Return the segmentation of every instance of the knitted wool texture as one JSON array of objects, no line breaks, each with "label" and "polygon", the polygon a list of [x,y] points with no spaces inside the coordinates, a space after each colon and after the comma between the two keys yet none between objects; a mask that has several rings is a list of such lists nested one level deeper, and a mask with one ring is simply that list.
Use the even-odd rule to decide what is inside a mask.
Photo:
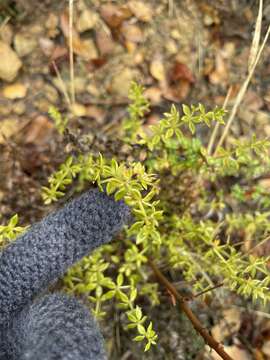
[{"label": "knitted wool texture", "polygon": [[[30,228],[28,232],[19,237],[4,250],[0,255],[0,360],[44,359],[70,359],[67,349],[74,354],[73,359],[94,359],[98,360],[104,359],[104,350],[102,344],[102,338],[90,315],[86,316],[87,310],[75,300],[63,296],[49,297],[39,300],[31,305],[33,299],[53,282],[63,275],[70,266],[89,253],[93,249],[109,241],[122,227],[130,218],[129,208],[122,202],[115,202],[113,198],[98,191],[89,191],[66,205],[65,207],[47,217]],[[40,356],[35,355],[40,351]],[[84,335],[88,332],[88,336]]]}]

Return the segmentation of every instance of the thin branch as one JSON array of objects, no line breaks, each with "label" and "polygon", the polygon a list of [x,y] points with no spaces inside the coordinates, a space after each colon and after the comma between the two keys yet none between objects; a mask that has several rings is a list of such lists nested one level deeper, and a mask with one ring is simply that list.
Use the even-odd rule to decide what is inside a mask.
[{"label": "thin branch", "polygon": [[222,283],[220,283],[211,287],[208,288],[194,295],[193,294],[193,299],[198,297],[204,294],[214,290],[218,288],[223,286],[224,285],[223,281]]},{"label": "thin branch", "polygon": [[169,292],[173,295],[178,302],[182,311],[183,311],[188,318],[192,324],[194,328],[203,338],[208,345],[220,355],[222,359],[227,360],[233,360],[226,352],[221,344],[214,339],[204,327],[196,316],[189,307],[187,302],[176,289],[171,283],[160,271],[153,262],[152,260],[148,259],[148,262],[159,282],[166,287]]}]

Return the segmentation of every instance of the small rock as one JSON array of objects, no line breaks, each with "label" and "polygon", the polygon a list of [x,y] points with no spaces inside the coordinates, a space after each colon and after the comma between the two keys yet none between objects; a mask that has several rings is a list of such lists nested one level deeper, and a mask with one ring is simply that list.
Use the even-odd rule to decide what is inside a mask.
[{"label": "small rock", "polygon": [[155,79],[159,81],[164,81],[166,76],[165,71],[164,65],[161,59],[156,59],[152,61],[150,65],[150,72],[154,79]]},{"label": "small rock", "polygon": [[59,31],[57,27],[58,27],[59,20],[57,16],[55,14],[51,13],[50,13],[48,18],[45,24],[46,27],[48,31],[48,34],[49,38],[54,38],[58,35]]},{"label": "small rock", "polygon": [[87,9],[87,6],[85,0],[77,0],[76,3],[76,7],[78,11],[83,11]]},{"label": "small rock", "polygon": [[87,112],[86,107],[84,105],[77,103],[75,103],[71,105],[71,111],[73,115],[77,117],[81,117],[86,116]]},{"label": "small rock", "polygon": [[74,52],[79,56],[85,60],[88,61],[92,59],[94,59],[98,57],[98,52],[93,40],[91,39],[85,39],[87,40],[75,41],[74,42]]},{"label": "small rock", "polygon": [[129,1],[128,4],[128,6],[133,14],[134,14],[136,18],[142,21],[147,22],[151,21],[152,17],[153,11],[149,5],[142,1]]},{"label": "small rock", "polygon": [[76,94],[80,94],[84,92],[86,87],[87,79],[84,77],[82,77],[76,76],[74,80],[74,86]]},{"label": "small rock", "polygon": [[31,36],[27,34],[21,34],[19,33],[15,35],[14,42],[15,49],[18,55],[22,57],[27,55],[31,53],[34,49],[36,47],[37,43],[36,39]]},{"label": "small rock", "polygon": [[83,11],[80,16],[77,23],[77,30],[81,33],[83,32],[94,28],[98,20],[98,17],[96,13],[88,9],[87,9]]},{"label": "small rock", "polygon": [[13,103],[7,100],[6,101],[2,103],[1,101],[0,112],[0,119],[2,119],[4,117],[8,116],[12,113],[13,109]]},{"label": "small rock", "polygon": [[161,101],[162,96],[162,92],[160,88],[158,87],[149,87],[151,88],[147,88],[144,93],[145,97],[150,100],[151,104],[159,104]]},{"label": "small rock", "polygon": [[13,104],[12,109],[14,114],[15,113],[17,115],[21,115],[25,113],[26,109],[26,105],[24,101],[18,101],[14,103]]},{"label": "small rock", "polygon": [[120,96],[127,97],[127,96],[130,86],[131,81],[134,79],[134,73],[128,68],[124,68],[121,72],[117,73],[113,76],[110,88],[110,91]]},{"label": "small rock", "polygon": [[47,38],[40,38],[39,41],[39,45],[43,53],[48,57],[52,56],[53,53],[55,49],[55,45],[53,41],[51,39]]},{"label": "small rock", "polygon": [[1,41],[0,42],[0,60],[1,58],[0,65],[0,78],[6,81],[10,82],[14,80],[18,73],[18,72],[22,65],[21,61],[15,52],[11,48],[10,46]]},{"label": "small rock", "polygon": [[52,86],[48,84],[45,84],[44,87],[44,91],[43,91],[46,96],[46,97],[51,104],[56,104],[58,101],[58,93],[56,89]]},{"label": "small rock", "polygon": [[27,86],[21,83],[16,83],[4,87],[3,91],[3,95],[5,98],[12,99],[18,99],[23,98],[26,96],[27,92]]},{"label": "small rock", "polygon": [[86,91],[90,94],[95,97],[99,97],[100,95],[100,91],[98,87],[91,83],[86,86]]},{"label": "small rock", "polygon": [[121,26],[121,31],[126,40],[134,42],[143,42],[144,38],[144,36],[142,30],[136,25],[131,24],[127,23],[123,23],[122,28]]},{"label": "small rock", "polygon": [[178,48],[175,41],[173,40],[169,40],[166,44],[165,46],[167,50],[169,53],[169,54],[173,55],[177,53],[178,52]]},{"label": "small rock", "polygon": [[33,103],[33,104],[37,110],[38,110],[43,113],[47,113],[50,106],[51,105],[46,98],[37,98]]},{"label": "small rock", "polygon": [[6,139],[8,139],[18,131],[18,128],[19,122],[17,119],[9,118],[7,119],[1,120],[0,125],[0,144],[1,144],[5,143]]},{"label": "small rock", "polygon": [[104,118],[106,114],[105,110],[104,110],[101,108],[94,105],[91,105],[86,107],[86,115],[91,118],[95,119],[96,122],[100,124],[102,123]]},{"label": "small rock", "polygon": [[179,31],[180,30],[174,29],[171,31],[171,37],[176,40],[180,40],[181,39],[181,35]]}]

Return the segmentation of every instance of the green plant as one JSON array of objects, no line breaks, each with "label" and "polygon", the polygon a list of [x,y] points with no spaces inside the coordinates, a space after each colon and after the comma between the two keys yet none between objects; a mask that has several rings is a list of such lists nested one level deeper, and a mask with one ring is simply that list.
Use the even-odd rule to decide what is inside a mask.
[{"label": "green plant", "polygon": [[67,127],[68,122],[68,118],[67,117],[63,117],[57,108],[51,105],[48,112],[52,120],[54,121],[55,127],[62,136],[64,132]]},{"label": "green plant", "polygon": [[9,242],[14,239],[19,235],[25,231],[27,227],[25,227],[17,226],[19,219],[17,214],[15,214],[9,221],[7,225],[0,225],[0,248],[1,248],[7,244]]},{"label": "green plant", "polygon": [[[144,125],[149,106],[143,95],[143,88],[133,83],[129,94],[131,103],[128,109],[129,116],[123,122],[123,141],[135,160],[131,161],[117,160],[117,153],[110,159],[94,153],[81,153],[76,157],[69,157],[49,179],[49,187],[43,187],[42,194],[45,203],[49,204],[63,196],[67,187],[72,185],[80,191],[87,183],[96,184],[101,190],[114,195],[116,200],[123,199],[131,207],[134,217],[134,224],[125,231],[122,241],[105,246],[70,269],[63,279],[66,291],[84,295],[93,303],[95,316],[106,317],[105,304],[116,304],[126,315],[125,329],[137,329],[134,341],[145,341],[145,351],[157,342],[157,337],[151,321],[144,315],[140,300],[147,297],[154,307],[159,303],[159,282],[163,284],[178,301],[196,329],[213,348],[220,352],[219,346],[192,316],[184,295],[174,287],[168,278],[168,269],[172,278],[181,279],[193,284],[193,292],[202,294],[221,285],[245,298],[265,304],[270,300],[269,288],[270,274],[268,267],[269,257],[258,257],[251,250],[259,246],[269,234],[268,193],[261,198],[264,189],[255,183],[269,168],[269,140],[254,138],[245,142],[235,141],[231,148],[218,147],[215,155],[209,154],[203,141],[197,133],[198,125],[211,127],[213,123],[224,124],[225,110],[217,108],[208,112],[202,104],[195,106],[182,105],[182,115],[175,105],[153,126]],[[238,245],[247,241],[253,243],[247,252]],[[153,283],[152,271],[159,280]],[[159,271],[159,263],[167,276]]]}]

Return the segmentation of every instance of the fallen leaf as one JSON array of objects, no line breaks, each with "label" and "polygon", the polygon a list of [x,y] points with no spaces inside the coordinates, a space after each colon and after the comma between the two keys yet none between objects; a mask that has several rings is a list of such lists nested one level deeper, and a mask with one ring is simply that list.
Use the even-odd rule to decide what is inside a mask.
[{"label": "fallen leaf", "polygon": [[222,85],[227,84],[228,80],[228,68],[224,58],[223,57],[223,56],[219,53],[216,54],[215,63],[215,67],[213,71],[209,74],[209,81],[213,84],[218,85],[216,84]]},{"label": "fallen leaf", "polygon": [[[60,17],[60,26],[64,36],[66,37],[64,38],[69,38],[70,33],[69,24],[69,16],[67,12],[63,12]],[[73,25],[72,31],[72,35],[73,39],[79,39],[79,35],[74,26]]]},{"label": "fallen leaf", "polygon": [[186,80],[191,83],[195,83],[195,79],[191,71],[188,67],[188,66],[184,64],[177,61],[176,61],[173,66],[169,71],[168,75],[168,79],[170,83],[173,82],[180,80]]},{"label": "fallen leaf", "polygon": [[67,48],[63,46],[56,46],[53,51],[50,58],[49,69],[52,75],[56,75],[56,68],[58,68],[59,69],[62,64],[63,63],[69,59],[69,53]]},{"label": "fallen leaf", "polygon": [[127,6],[123,6],[112,4],[106,4],[101,6],[100,11],[101,16],[108,25],[112,28],[117,28],[122,24],[124,20],[126,20],[132,16],[132,14],[130,10]]},{"label": "fallen leaf", "polygon": [[185,80],[179,80],[178,82],[172,85],[170,85],[166,82],[163,83],[161,87],[162,89],[162,94],[165,99],[175,102],[178,102],[184,100],[188,95],[190,91],[191,87],[191,85],[189,81]]},{"label": "fallen leaf", "polygon": [[47,142],[50,137],[51,132],[54,127],[54,126],[47,116],[41,115],[40,115],[31,121],[25,132],[25,143],[33,143],[41,145]]},{"label": "fallen leaf", "polygon": [[110,33],[109,33],[102,29],[99,29],[96,33],[96,40],[97,46],[99,51],[102,56],[107,55],[112,53],[115,47],[115,43]]}]

